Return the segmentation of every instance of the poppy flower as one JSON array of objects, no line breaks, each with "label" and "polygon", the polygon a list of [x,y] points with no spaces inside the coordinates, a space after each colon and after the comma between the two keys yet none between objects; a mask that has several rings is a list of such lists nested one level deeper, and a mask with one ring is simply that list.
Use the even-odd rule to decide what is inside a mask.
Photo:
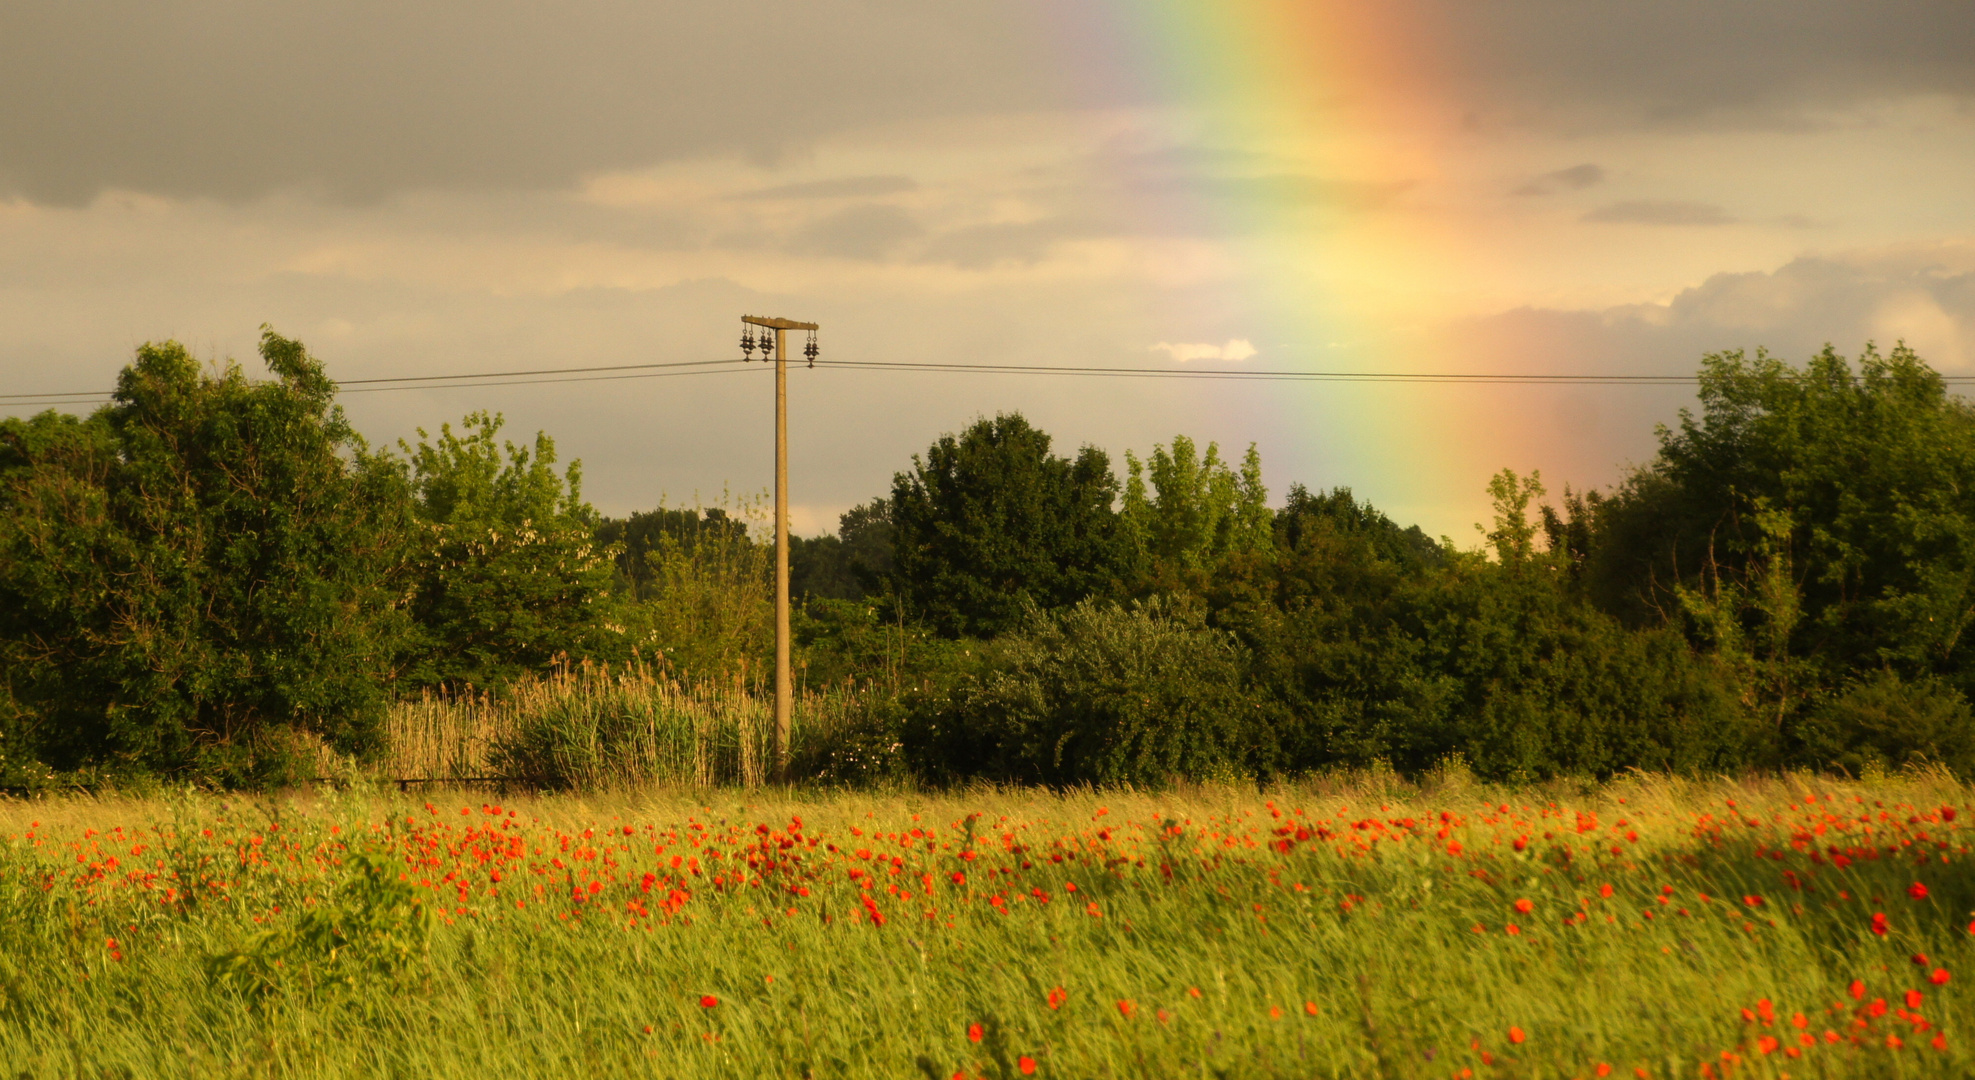
[{"label": "poppy flower", "polygon": [[1306,1014],[1313,1017],[1319,1015],[1319,1008],[1315,1002],[1306,1000],[1304,1008]]},{"label": "poppy flower", "polygon": [[1508,1030],[1508,1036],[1512,1044],[1521,1045],[1525,1040],[1526,1034],[1520,1027],[1512,1026]]},{"label": "poppy flower", "polygon": [[1951,977],[1949,972],[1943,968],[1937,968],[1930,975],[1928,980],[1935,985],[1944,985],[1949,982]]},{"label": "poppy flower", "polygon": [[1922,1004],[1924,996],[1921,991],[1914,989],[1910,989],[1905,993],[1904,998],[1906,1005],[1909,1010],[1916,1010],[1920,1008]]},{"label": "poppy flower", "polygon": [[1032,1075],[1036,1070],[1036,1063],[1033,1058],[1026,1056],[1022,1056],[1018,1058],[1018,1069],[1024,1075]]},{"label": "poppy flower", "polygon": [[1134,1013],[1136,1008],[1134,1003],[1128,1000],[1122,999],[1117,1001],[1116,1006],[1122,1017],[1130,1018]]},{"label": "poppy flower", "polygon": [[1514,909],[1519,913],[1527,915],[1533,911],[1534,903],[1528,899],[1522,898],[1515,901],[1513,905]]},{"label": "poppy flower", "polygon": [[700,998],[699,1004],[704,1008],[710,1009],[718,1006],[719,1000],[716,996],[710,995],[705,995]]},{"label": "poppy flower", "polygon": [[1927,898],[1929,894],[1928,888],[1923,884],[1915,882],[1907,891],[1909,896],[1915,900],[1919,900]]},{"label": "poppy flower", "polygon": [[1086,914],[1093,917],[1101,918],[1102,914],[1096,902],[1089,902],[1086,907]]},{"label": "poppy flower", "polygon": [[1855,1000],[1859,1000],[1863,998],[1866,990],[1865,984],[1860,980],[1854,980],[1850,985],[1848,989],[1848,994]]},{"label": "poppy flower", "polygon": [[1060,985],[1053,988],[1048,992],[1047,999],[1049,1007],[1053,1010],[1058,1010],[1067,999],[1067,991]]},{"label": "poppy flower", "polygon": [[983,1026],[977,1022],[969,1026],[967,1030],[967,1034],[970,1041],[974,1043],[979,1043],[983,1040],[984,1031]]}]

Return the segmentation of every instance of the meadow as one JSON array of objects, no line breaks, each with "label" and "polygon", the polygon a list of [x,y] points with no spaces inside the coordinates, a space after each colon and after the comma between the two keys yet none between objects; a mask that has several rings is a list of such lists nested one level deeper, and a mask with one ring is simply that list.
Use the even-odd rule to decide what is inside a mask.
[{"label": "meadow", "polygon": [[580,794],[517,796],[456,788],[404,795],[376,784],[269,795],[72,796],[0,802],[0,1053],[17,1076],[186,1076],[1203,1077],[1780,1077],[1965,1076],[1972,1072],[1970,790],[1944,774],[1919,772],[1852,783],[1805,775],[1706,781],[1635,774],[1608,782],[1489,788],[1452,770],[1417,783],[1365,772],[1292,785],[1125,790],[788,790],[644,785]]}]

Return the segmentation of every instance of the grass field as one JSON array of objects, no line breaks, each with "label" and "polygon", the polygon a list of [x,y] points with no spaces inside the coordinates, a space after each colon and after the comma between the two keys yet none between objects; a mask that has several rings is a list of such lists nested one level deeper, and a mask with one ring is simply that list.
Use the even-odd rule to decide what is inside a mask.
[{"label": "grass field", "polygon": [[1452,782],[1425,790],[1374,776],[1269,791],[816,793],[692,789],[496,800],[483,793],[306,792],[277,797],[0,801],[0,1066],[19,1076],[180,1076],[1235,1077],[1964,1076],[1975,1074],[1970,855],[1971,791],[1941,776],[1908,776],[1864,785],[1803,778],[1702,783],[1650,777],[1509,791]]}]

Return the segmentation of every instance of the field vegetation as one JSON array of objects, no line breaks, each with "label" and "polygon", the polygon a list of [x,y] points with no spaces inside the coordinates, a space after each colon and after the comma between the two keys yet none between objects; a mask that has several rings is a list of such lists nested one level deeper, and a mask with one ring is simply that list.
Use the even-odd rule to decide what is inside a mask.
[{"label": "field vegetation", "polygon": [[1966,1076],[1975,1061],[1969,839],[1975,792],[1936,772],[1859,784],[1801,775],[1730,782],[1630,776],[1606,784],[1498,788],[1448,769],[1415,785],[1385,772],[1278,786],[1191,786],[1161,792],[976,788],[938,792],[633,789],[505,798],[450,790],[43,799],[0,805],[0,1045],[19,1076],[614,1075],[772,1077],[1797,1077]]}]

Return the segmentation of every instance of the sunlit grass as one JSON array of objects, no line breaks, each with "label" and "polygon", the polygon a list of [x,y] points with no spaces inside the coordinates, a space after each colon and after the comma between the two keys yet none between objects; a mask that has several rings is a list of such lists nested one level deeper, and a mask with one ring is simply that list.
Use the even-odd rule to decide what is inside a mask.
[{"label": "sunlit grass", "polygon": [[1513,791],[1450,783],[1427,791],[1374,776],[1276,789],[1202,788],[1164,792],[778,792],[679,789],[515,799],[455,791],[407,800],[375,793],[0,802],[0,1038],[8,1069],[32,1075],[801,1076],[1259,1076],[1514,1077],[1758,1075],[1965,1076],[1970,907],[1969,790],[1941,776],[1910,776],[1868,786],[1807,778],[1700,783],[1648,777]]}]

